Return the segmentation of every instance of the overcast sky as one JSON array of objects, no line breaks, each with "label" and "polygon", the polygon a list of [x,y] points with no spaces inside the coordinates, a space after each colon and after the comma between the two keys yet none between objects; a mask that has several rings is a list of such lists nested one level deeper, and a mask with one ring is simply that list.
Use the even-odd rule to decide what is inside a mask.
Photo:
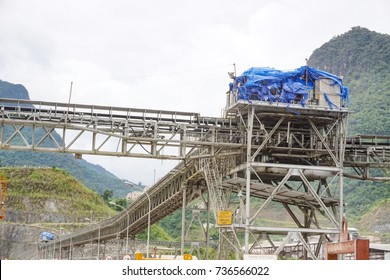
[{"label": "overcast sky", "polygon": [[[361,26],[377,32],[390,34],[390,0],[325,1],[251,0],[190,1],[168,0],[161,1],[105,0],[0,0],[0,79],[13,83],[22,83],[27,89],[32,100],[67,102],[71,80],[73,84],[72,102],[79,103],[198,112],[203,115],[220,116],[229,82],[227,71],[233,71],[233,63],[236,63],[238,74],[253,66],[268,66],[283,70],[301,67],[314,50],[335,36],[347,32],[352,26]],[[101,165],[119,177],[148,184],[153,183],[155,169],[157,178],[164,175],[175,163],[150,160],[88,156],[87,160]]]}]

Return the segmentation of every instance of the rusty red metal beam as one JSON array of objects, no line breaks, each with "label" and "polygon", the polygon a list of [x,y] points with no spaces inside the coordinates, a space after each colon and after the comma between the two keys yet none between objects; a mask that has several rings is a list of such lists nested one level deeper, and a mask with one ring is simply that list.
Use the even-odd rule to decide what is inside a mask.
[{"label": "rusty red metal beam", "polygon": [[356,260],[369,260],[369,239],[358,239],[356,240],[345,241],[334,243],[329,243],[325,245],[325,260],[338,260],[338,255],[342,254],[346,254],[350,253],[355,255]]}]

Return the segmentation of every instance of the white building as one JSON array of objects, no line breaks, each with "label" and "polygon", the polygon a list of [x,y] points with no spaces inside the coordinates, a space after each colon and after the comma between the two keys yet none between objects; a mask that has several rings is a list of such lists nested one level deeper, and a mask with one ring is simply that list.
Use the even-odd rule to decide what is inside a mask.
[{"label": "white building", "polygon": [[142,193],[142,192],[135,191],[137,192],[132,192],[128,193],[128,195],[126,197],[127,200],[132,201],[136,200]]}]

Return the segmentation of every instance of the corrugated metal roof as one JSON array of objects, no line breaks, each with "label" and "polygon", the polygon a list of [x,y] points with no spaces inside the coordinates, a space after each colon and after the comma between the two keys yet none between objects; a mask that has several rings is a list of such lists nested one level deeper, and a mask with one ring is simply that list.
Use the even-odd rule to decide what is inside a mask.
[{"label": "corrugated metal roof", "polygon": [[378,250],[382,251],[386,251],[390,252],[390,244],[382,244],[370,243],[369,246],[370,249]]}]

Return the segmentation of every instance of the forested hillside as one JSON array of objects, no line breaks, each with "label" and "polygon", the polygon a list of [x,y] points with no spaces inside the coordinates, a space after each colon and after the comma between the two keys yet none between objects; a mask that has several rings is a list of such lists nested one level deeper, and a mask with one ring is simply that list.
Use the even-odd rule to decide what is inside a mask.
[{"label": "forested hillside", "polygon": [[111,217],[117,213],[104,203],[103,199],[95,192],[81,184],[73,177],[69,175],[66,171],[55,168],[45,168],[1,167],[0,175],[8,178],[8,187],[6,203],[6,220],[0,224],[0,257],[8,259],[36,259],[38,255],[39,235],[44,231],[49,231],[59,236],[90,225],[94,222],[104,218]]},{"label": "forested hillside", "polygon": [[[124,197],[132,190],[120,179],[99,165],[92,164],[82,159],[75,159],[72,155],[66,154],[46,153],[36,152],[0,150],[0,166],[24,166],[47,167],[55,167],[64,169],[90,189],[94,190],[101,194],[106,190],[113,190],[115,197]],[[14,84],[0,80],[0,98],[26,99],[30,99],[28,92],[24,86]],[[6,127],[5,133],[6,137],[14,132],[14,128]],[[40,138],[38,134],[45,135],[44,129],[37,131],[36,138]],[[31,134],[31,129],[24,128],[22,132],[26,134]],[[48,139],[44,145],[48,146],[55,144]],[[61,142],[61,137],[55,133],[55,137],[57,141]],[[26,137],[27,139],[32,137]]]},{"label": "forested hillside", "polygon": [[365,134],[377,134],[386,135],[390,134],[390,35],[377,33],[361,27],[354,27],[347,33],[337,36],[314,51],[309,60],[309,65],[342,77],[345,85],[349,87],[350,99],[349,108],[354,113],[350,114],[348,131],[350,135]]},{"label": "forested hillside", "polygon": [[[382,34],[359,27],[353,27],[350,31],[335,37],[314,51],[309,60],[309,65],[342,77],[344,85],[348,86],[350,99],[348,106],[352,112],[349,117],[348,130],[350,135],[367,134],[390,135],[390,35]],[[377,205],[390,198],[390,185],[386,183],[375,183],[367,181],[347,180],[345,188],[345,194],[347,205],[347,215],[358,221],[361,216],[371,209],[375,209]]]},{"label": "forested hillside", "polygon": [[[85,217],[90,217],[91,213],[96,217],[107,217],[115,215],[115,211],[110,208],[104,203],[103,198],[95,192],[81,184],[73,177],[69,175],[66,171],[55,168],[45,168],[1,167],[0,174],[8,179],[7,205],[8,215],[7,221],[22,223],[23,220],[14,218],[12,214],[16,211],[28,213],[22,217],[26,219],[37,215],[40,219],[34,218],[29,221],[25,220],[26,223],[50,221],[56,214],[58,220],[62,222],[69,220],[76,222],[80,220],[83,222]],[[43,214],[48,217],[42,219]]]}]

